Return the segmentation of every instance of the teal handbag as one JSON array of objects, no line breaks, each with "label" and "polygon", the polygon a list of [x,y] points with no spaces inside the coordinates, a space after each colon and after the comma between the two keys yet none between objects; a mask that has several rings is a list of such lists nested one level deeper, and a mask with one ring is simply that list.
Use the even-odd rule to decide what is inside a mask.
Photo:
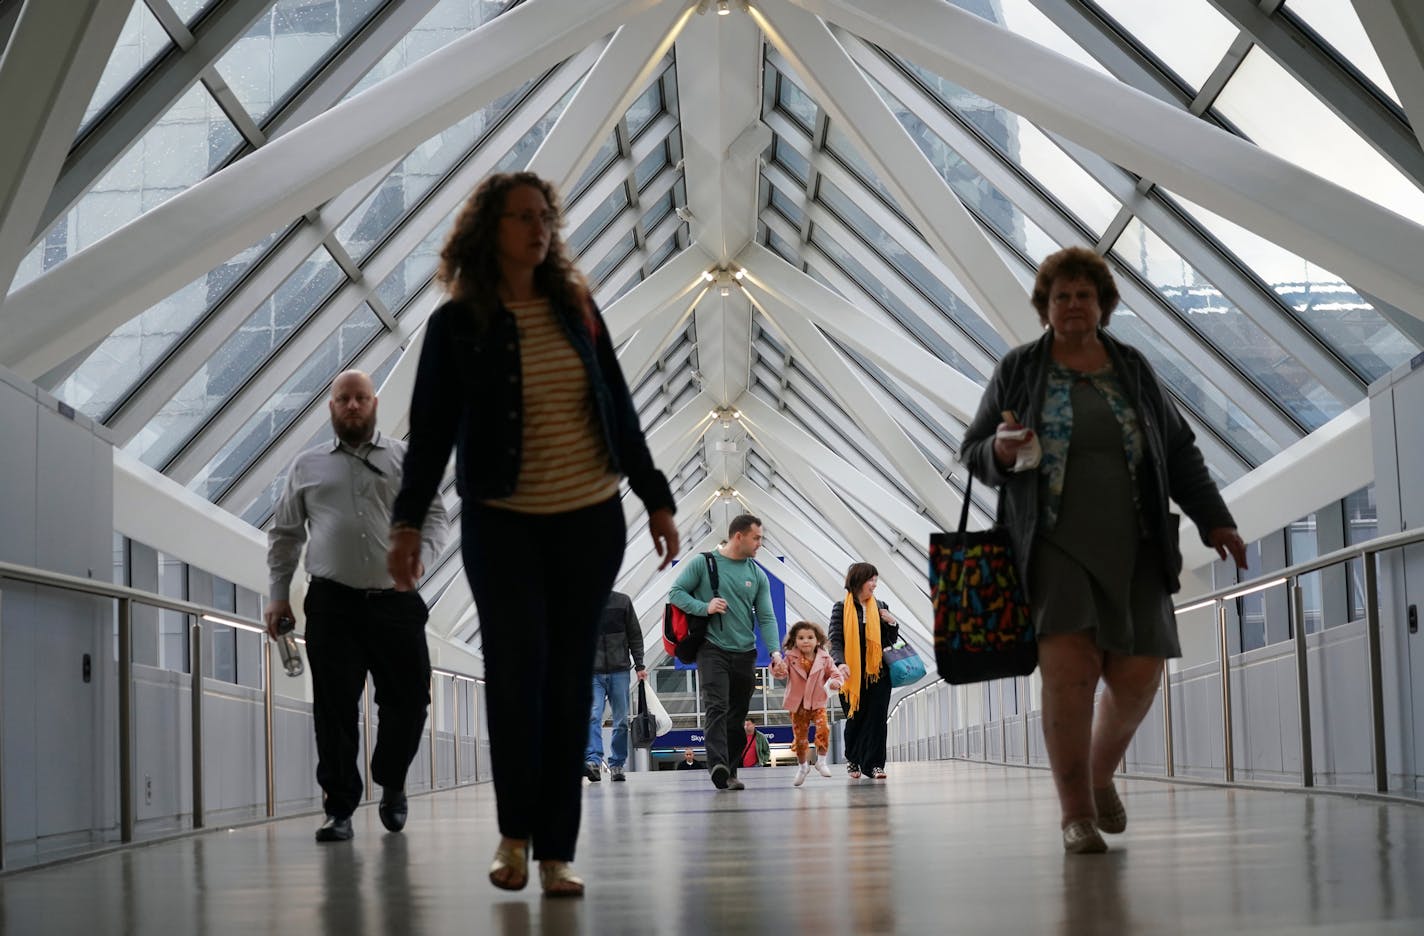
[{"label": "teal handbag", "polygon": [[889,668],[891,687],[896,688],[913,685],[926,676],[927,670],[921,658],[913,648],[901,639],[889,649],[884,651],[882,655]]}]

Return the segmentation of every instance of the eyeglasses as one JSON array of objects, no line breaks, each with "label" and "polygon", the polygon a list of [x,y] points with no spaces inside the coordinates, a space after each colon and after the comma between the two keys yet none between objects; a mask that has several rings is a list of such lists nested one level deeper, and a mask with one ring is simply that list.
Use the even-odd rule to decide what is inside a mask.
[{"label": "eyeglasses", "polygon": [[514,219],[526,225],[532,225],[537,222],[546,227],[552,228],[557,224],[559,217],[557,213],[551,210],[547,210],[543,212],[526,211],[522,212],[504,212],[501,217]]}]

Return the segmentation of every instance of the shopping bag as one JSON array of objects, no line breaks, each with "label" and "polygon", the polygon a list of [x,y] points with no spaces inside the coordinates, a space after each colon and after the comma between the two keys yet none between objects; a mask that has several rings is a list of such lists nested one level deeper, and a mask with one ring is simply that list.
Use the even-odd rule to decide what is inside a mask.
[{"label": "shopping bag", "polygon": [[629,718],[629,732],[631,745],[636,748],[651,748],[658,734],[656,716],[648,709],[646,683],[639,680],[638,687],[638,703],[634,712]]},{"label": "shopping bag", "polygon": [[913,685],[927,675],[925,664],[913,647],[900,640],[882,654],[883,659],[888,666],[892,688],[898,688]]},{"label": "shopping bag", "polygon": [[931,535],[929,581],[934,608],[934,634],[938,674],[952,684],[962,684],[1030,674],[1037,666],[1037,644],[1026,597],[1020,582],[1008,531],[1000,526],[981,532],[966,531],[973,478],[966,487],[958,531]]},{"label": "shopping bag", "polygon": [[644,692],[647,709],[654,715],[656,722],[656,733],[659,737],[671,730],[673,726],[672,720],[649,682],[639,682]]}]

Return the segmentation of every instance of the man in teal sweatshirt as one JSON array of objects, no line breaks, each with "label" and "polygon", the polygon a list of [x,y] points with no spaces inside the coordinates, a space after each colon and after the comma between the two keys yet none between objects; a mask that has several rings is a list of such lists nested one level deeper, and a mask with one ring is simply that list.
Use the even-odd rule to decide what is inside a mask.
[{"label": "man in teal sweatshirt", "polygon": [[759,518],[744,514],[731,521],[727,542],[712,553],[718,569],[720,597],[714,597],[705,561],[687,561],[670,590],[669,601],[689,614],[710,616],[705,641],[697,656],[705,715],[705,742],[710,778],[718,789],[744,789],[744,784],[735,777],[745,742],[743,726],[755,685],[756,627],[760,628],[764,645],[771,650],[776,671],[782,670],[778,626],[772,604],[768,576],[753,560],[762,543],[762,526]]}]

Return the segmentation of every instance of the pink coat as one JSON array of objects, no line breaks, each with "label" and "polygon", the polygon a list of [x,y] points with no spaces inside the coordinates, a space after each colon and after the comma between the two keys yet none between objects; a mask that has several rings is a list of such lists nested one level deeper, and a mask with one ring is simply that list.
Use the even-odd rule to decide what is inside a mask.
[{"label": "pink coat", "polygon": [[826,649],[818,647],[809,674],[803,668],[801,652],[794,648],[786,652],[785,661],[788,667],[788,683],[782,706],[789,712],[795,712],[798,708],[817,709],[827,707],[830,697],[825,683],[831,678],[840,679],[838,669]]}]

